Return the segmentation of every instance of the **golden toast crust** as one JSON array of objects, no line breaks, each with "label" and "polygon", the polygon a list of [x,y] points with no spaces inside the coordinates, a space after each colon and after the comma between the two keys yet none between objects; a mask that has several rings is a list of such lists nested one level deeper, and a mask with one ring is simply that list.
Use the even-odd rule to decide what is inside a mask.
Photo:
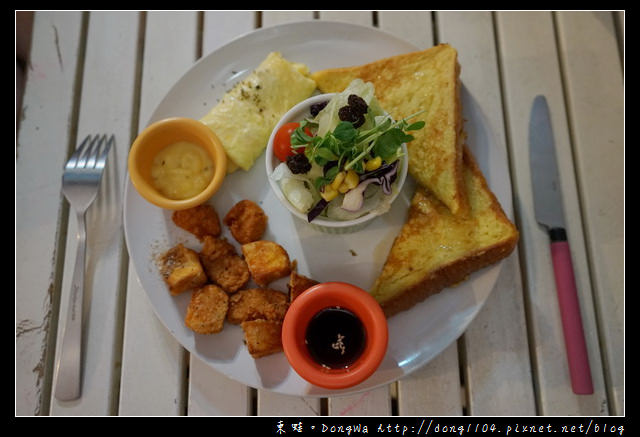
[{"label": "golden toast crust", "polygon": [[456,49],[446,43],[428,49],[390,57],[359,66],[321,70],[311,74],[322,92],[341,92],[355,77],[374,84],[376,96],[382,107],[396,119],[401,119],[423,110],[427,110],[412,121],[423,120],[427,123],[423,129],[411,133],[415,139],[407,144],[409,155],[409,172],[418,183],[431,191],[455,214],[466,212],[467,206],[462,173],[462,148],[464,139],[460,95],[459,66]]},{"label": "golden toast crust", "polygon": [[464,158],[465,178],[470,205],[469,216],[454,215],[430,193],[422,188],[417,189],[411,204],[407,221],[394,241],[381,273],[371,291],[382,307],[388,317],[406,309],[447,287],[457,284],[465,280],[469,274],[498,261],[509,255],[515,247],[519,237],[518,231],[505,214],[495,196],[491,191],[470,152],[465,148]]},{"label": "golden toast crust", "polygon": [[409,288],[401,295],[394,298],[382,305],[385,315],[389,317],[406,310],[430,296],[440,292],[444,289],[455,285],[467,279],[469,275],[502,259],[509,255],[517,243],[517,237],[505,241],[486,248],[449,264],[440,267],[432,271],[420,282]]}]

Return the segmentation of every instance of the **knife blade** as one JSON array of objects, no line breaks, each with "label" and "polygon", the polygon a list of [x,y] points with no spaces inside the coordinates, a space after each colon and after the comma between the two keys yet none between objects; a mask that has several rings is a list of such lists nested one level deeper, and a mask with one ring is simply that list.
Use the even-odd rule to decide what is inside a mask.
[{"label": "knife blade", "polygon": [[593,387],[578,297],[569,244],[567,237],[560,182],[555,150],[555,145],[549,108],[545,96],[539,95],[534,100],[531,111],[529,133],[530,164],[535,216],[537,222],[547,229],[550,239],[550,247],[556,287],[562,323],[569,370],[573,392],[577,394],[593,394]]}]

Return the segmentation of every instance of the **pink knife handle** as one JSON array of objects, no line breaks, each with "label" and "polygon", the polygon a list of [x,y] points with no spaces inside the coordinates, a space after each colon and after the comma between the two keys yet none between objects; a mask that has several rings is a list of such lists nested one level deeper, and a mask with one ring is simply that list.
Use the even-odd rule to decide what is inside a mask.
[{"label": "pink knife handle", "polygon": [[581,316],[569,245],[567,241],[551,241],[551,251],[558,298],[562,321],[565,343],[573,392],[579,394],[593,394],[593,388],[587,350],[584,335]]}]

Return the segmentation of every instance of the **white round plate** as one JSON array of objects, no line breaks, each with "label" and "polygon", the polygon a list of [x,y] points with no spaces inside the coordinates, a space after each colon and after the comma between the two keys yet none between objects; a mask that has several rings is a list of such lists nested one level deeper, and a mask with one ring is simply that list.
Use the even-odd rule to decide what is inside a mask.
[{"label": "white round plate", "polygon": [[[498,277],[501,263],[477,272],[459,286],[444,291],[389,319],[389,345],[387,354],[379,369],[368,380],[350,389],[332,391],[310,385],[291,369],[282,352],[255,360],[250,356],[242,340],[242,332],[239,326],[226,324],[222,332],[214,335],[197,335],[185,326],[184,318],[190,292],[174,297],[170,295],[158,272],[154,257],[180,242],[199,251],[200,245],[193,237],[173,224],[170,211],[160,209],[141,198],[129,181],[125,190],[124,221],[126,242],[134,267],[156,313],[167,328],[186,349],[218,371],[233,379],[250,386],[286,394],[306,396],[332,396],[355,393],[386,384],[403,377],[431,360],[462,334],[488,297]],[[261,29],[234,40],[198,61],[171,89],[153,113],[149,123],[171,116],[184,116],[198,119],[205,115],[232,86],[259,65],[270,51],[280,51],[287,60],[305,63],[313,71],[328,68],[356,65],[420,49],[413,45],[374,28],[334,22],[314,21],[293,23]],[[292,260],[297,260],[299,273],[321,281],[346,281],[368,290],[380,271],[392,242],[403,224],[415,185],[410,177],[389,213],[376,219],[363,230],[348,235],[332,235],[318,231],[292,215],[282,207],[266,182],[264,153],[249,172],[238,171],[226,177],[222,188],[211,200],[221,218],[238,200],[250,199],[261,205],[269,218],[268,230],[263,238],[278,242],[287,250]],[[498,147],[477,103],[463,86],[462,98],[469,144],[489,184],[507,212],[511,211],[511,192],[505,152]],[[286,293],[286,278],[270,285]],[[223,236],[235,242],[223,224]]]}]

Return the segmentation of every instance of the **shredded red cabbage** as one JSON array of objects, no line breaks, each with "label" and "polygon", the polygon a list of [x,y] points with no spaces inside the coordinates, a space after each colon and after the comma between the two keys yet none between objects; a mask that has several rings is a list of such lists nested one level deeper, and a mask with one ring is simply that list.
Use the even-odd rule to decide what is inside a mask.
[{"label": "shredded red cabbage", "polygon": [[312,209],[308,211],[307,216],[308,221],[309,223],[313,220],[319,215],[321,214],[328,204],[326,200],[321,198]]},{"label": "shredded red cabbage", "polygon": [[399,159],[390,164],[385,163],[378,168],[378,169],[361,174],[359,180],[361,182],[372,179],[372,182],[381,185],[383,192],[387,195],[391,193],[391,186],[397,177],[397,174]]},{"label": "shredded red cabbage", "polygon": [[397,177],[398,160],[391,164],[385,164],[375,170],[360,175],[360,181],[359,185],[345,194],[341,208],[351,212],[357,212],[362,206],[364,202],[364,192],[369,184],[374,183],[380,185],[382,190],[385,195],[391,194],[391,186]]}]

